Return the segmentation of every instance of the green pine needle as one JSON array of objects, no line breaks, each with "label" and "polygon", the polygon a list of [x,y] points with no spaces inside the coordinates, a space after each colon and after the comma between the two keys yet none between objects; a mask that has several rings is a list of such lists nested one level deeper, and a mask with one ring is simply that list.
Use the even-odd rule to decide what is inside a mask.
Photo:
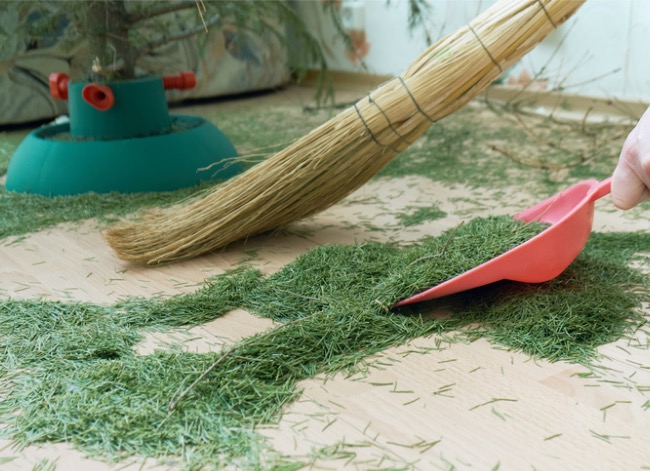
[{"label": "green pine needle", "polygon": [[[1,372],[5,395],[0,403],[5,435],[23,444],[42,442],[69,442],[94,455],[115,459],[131,456],[173,457],[187,467],[236,463],[250,469],[297,465],[283,461],[254,430],[256,426],[277,423],[285,405],[299,397],[298,381],[318,375],[366,368],[373,354],[420,337],[447,333],[472,338],[482,337],[539,358],[586,363],[596,358],[598,345],[614,341],[644,323],[638,307],[649,289],[646,277],[628,264],[650,245],[650,233],[594,234],[583,254],[559,278],[544,284],[499,283],[444,299],[399,310],[389,309],[396,301],[445,280],[536,235],[543,227],[516,222],[504,216],[477,219],[408,247],[371,242],[353,245],[327,245],[308,252],[267,278],[254,269],[243,267],[215,277],[194,293],[158,300],[132,299],[108,307],[85,303],[4,300],[0,304]],[[221,353],[185,353],[174,349],[140,357],[133,349],[146,331],[196,325],[212,320],[238,307],[281,322],[278,326],[233,344]],[[436,315],[442,308],[454,315]]]}]

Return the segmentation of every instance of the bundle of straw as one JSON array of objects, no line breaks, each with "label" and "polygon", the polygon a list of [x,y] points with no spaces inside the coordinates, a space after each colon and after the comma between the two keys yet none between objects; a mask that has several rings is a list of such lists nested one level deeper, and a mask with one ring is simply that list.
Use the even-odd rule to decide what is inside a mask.
[{"label": "bundle of straw", "polygon": [[225,246],[232,242],[281,227],[331,206],[359,187],[376,174],[400,152],[416,141],[433,123],[461,108],[577,10],[584,0],[501,0],[464,27],[440,40],[421,54],[402,75],[387,82],[349,108],[283,150],[242,174],[215,188],[211,193],[168,208],[144,214],[138,221],[122,222],[108,229],[105,237],[120,258],[141,263],[156,264],[190,258]]}]

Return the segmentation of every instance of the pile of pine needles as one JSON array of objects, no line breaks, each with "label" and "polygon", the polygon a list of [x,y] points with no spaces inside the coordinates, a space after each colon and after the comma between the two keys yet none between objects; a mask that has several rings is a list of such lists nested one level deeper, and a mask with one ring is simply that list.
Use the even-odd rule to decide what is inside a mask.
[{"label": "pile of pine needles", "polygon": [[[616,340],[644,324],[639,302],[650,293],[646,276],[629,266],[650,244],[650,233],[594,234],[582,255],[557,280],[537,285],[503,282],[432,303],[395,310],[390,307],[398,300],[451,277],[532,237],[543,228],[500,217],[478,219],[407,247],[371,242],[352,245],[329,245],[312,250],[267,278],[254,268],[242,267],[213,278],[200,291],[163,300],[130,299],[112,306],[7,300],[0,302],[1,375],[4,394],[0,406],[5,435],[23,444],[38,442],[71,442],[89,453],[115,459],[133,455],[176,458],[189,467],[214,466],[237,463],[248,469],[284,462],[253,429],[258,426],[279,421],[284,405],[300,396],[299,381],[318,375],[366,368],[375,353],[422,336],[454,335],[471,339],[483,337],[539,358],[587,363],[597,356],[597,346]],[[278,322],[278,326],[243,340],[218,353],[188,353],[172,349],[140,357],[134,349],[144,332],[205,323],[240,307]],[[436,315],[442,310],[453,315]]]}]

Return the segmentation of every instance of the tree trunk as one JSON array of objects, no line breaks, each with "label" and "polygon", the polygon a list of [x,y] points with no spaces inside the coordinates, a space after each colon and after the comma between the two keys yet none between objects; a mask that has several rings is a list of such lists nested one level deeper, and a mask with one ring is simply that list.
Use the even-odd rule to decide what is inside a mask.
[{"label": "tree trunk", "polygon": [[136,53],[129,43],[129,21],[124,0],[90,0],[79,4],[86,8],[86,22],[84,26],[88,40],[92,64],[91,79],[99,81],[120,80],[135,78],[135,69]]}]

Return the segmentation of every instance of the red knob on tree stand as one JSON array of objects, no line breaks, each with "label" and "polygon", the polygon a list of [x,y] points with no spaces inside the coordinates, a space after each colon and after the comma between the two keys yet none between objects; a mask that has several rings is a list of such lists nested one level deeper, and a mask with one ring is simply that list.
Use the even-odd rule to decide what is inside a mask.
[{"label": "red knob on tree stand", "polygon": [[51,73],[49,77],[49,87],[51,96],[56,99],[67,100],[68,98],[68,84],[70,79],[68,75],[64,73]]},{"label": "red knob on tree stand", "polygon": [[99,111],[105,111],[109,109],[114,105],[115,99],[111,87],[101,85],[94,83],[90,83],[83,88],[82,92],[82,96],[85,101]]},{"label": "red knob on tree stand", "polygon": [[165,91],[166,90],[174,89],[183,90],[194,88],[196,84],[196,77],[193,71],[185,71],[176,76],[163,76],[162,78]]}]

